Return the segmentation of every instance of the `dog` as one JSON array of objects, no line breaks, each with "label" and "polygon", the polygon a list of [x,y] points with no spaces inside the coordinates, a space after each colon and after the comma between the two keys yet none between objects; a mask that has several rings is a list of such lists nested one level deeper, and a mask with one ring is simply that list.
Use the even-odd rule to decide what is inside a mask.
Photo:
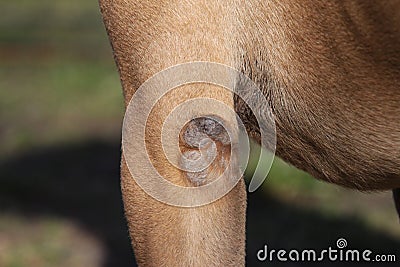
[{"label": "dog", "polygon": [[[364,191],[393,190],[397,206],[399,202],[400,166],[400,1],[393,0],[371,1],[354,0],[348,1],[333,0],[323,1],[296,0],[240,1],[222,1],[188,0],[178,1],[100,0],[101,10],[120,76],[127,109],[138,88],[157,73],[176,65],[191,62],[213,62],[233,68],[251,79],[258,87],[263,96],[248,103],[263,111],[267,105],[274,117],[276,139],[275,152],[282,159],[320,179],[346,187]],[[139,266],[245,266],[245,224],[246,192],[243,180],[239,179],[227,194],[209,204],[196,207],[180,207],[164,203],[152,197],[139,185],[127,163],[130,153],[125,150],[121,162],[121,183],[125,210],[136,258]],[[168,114],[177,106],[189,99],[198,98],[214,99],[235,111],[251,137],[262,143],[262,131],[254,113],[242,98],[214,84],[192,84],[188,83],[168,92],[154,106],[146,122],[144,140],[149,159],[162,177],[173,184],[196,188],[213,181],[223,172],[227,162],[236,164],[237,153],[232,153],[232,143],[226,140],[228,132],[222,125],[224,120],[234,124],[234,117],[217,119],[214,113],[188,121],[178,134],[180,152],[187,158],[201,158],[200,147],[215,159],[206,169],[199,173],[182,170],[171,165],[164,155],[161,130]],[[135,159],[135,168],[147,172],[142,160]],[[143,92],[143,98],[152,97],[153,90]],[[208,137],[213,143],[199,144]]]}]

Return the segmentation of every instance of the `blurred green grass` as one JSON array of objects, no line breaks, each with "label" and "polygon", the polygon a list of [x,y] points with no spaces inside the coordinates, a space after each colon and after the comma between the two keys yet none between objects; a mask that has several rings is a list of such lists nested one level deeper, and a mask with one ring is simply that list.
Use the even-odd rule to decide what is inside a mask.
[{"label": "blurred green grass", "polygon": [[80,1],[74,0],[69,2],[57,1],[10,1],[1,3],[2,16],[0,18],[0,128],[0,158],[34,146],[60,142],[68,142],[93,135],[108,136],[117,134],[123,112],[122,96],[113,60],[96,1]]},{"label": "blurred green grass", "polygon": [[[123,103],[119,80],[105,31],[102,24],[97,1],[72,0],[68,1],[35,0],[1,1],[0,32],[0,161],[16,155],[20,155],[37,148],[55,145],[74,143],[92,139],[119,140],[123,111]],[[291,206],[310,209],[325,217],[356,216],[372,229],[379,229],[400,240],[396,215],[389,193],[368,195],[343,189],[316,180],[280,160],[276,159],[267,179],[262,188],[263,193],[270,195]],[[17,213],[9,214],[0,212],[0,266],[98,266],[99,262],[91,260],[89,264],[84,256],[79,254],[71,259],[70,255],[94,246],[92,238],[81,233],[78,226],[73,225],[67,220],[50,217],[41,217],[32,225],[31,219]],[[21,238],[20,232],[23,228],[24,234]]]}]

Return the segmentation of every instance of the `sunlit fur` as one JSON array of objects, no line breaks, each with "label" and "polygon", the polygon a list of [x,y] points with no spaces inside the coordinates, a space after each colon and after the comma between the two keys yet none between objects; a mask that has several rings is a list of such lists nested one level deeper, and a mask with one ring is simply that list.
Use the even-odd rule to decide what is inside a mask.
[{"label": "sunlit fur", "polygon": [[[168,1],[100,0],[101,9],[121,78],[126,104],[140,85],[153,74],[175,64],[192,61],[211,61],[226,64],[242,71],[257,83],[266,97],[255,104],[261,108],[268,102],[271,106],[276,117],[277,133],[277,154],[289,162],[321,179],[361,190],[379,190],[400,187],[400,1],[331,0],[327,1],[289,0],[248,1],[198,0]],[[122,159],[122,189],[126,213],[136,257],[140,266],[244,266],[245,189],[242,181],[227,195],[218,201],[199,208],[176,208],[157,202],[141,190],[130,176]],[[183,173],[171,167],[162,155],[159,133],[165,113],[174,105],[192,97],[203,96],[216,98],[236,109],[253,137],[258,138],[257,124],[246,106],[230,94],[210,85],[188,85],[169,94],[156,106],[147,126],[146,141],[150,157],[160,172],[175,183],[184,184],[186,177]]]}]

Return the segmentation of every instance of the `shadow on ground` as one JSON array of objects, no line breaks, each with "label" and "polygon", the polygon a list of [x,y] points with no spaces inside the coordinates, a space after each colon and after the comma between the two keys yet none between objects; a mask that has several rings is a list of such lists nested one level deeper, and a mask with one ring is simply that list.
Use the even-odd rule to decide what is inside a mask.
[{"label": "shadow on ground", "polygon": [[[18,212],[28,216],[48,214],[65,217],[76,221],[102,241],[107,253],[104,267],[124,266],[135,266],[123,214],[119,185],[119,168],[120,144],[101,141],[91,141],[85,143],[45,148],[12,158],[0,163],[0,209],[5,212]],[[356,218],[326,218],[316,212],[297,208],[274,199],[260,191],[249,195],[248,221],[247,230],[248,234],[247,255],[248,266],[262,266],[271,265],[257,261],[256,252],[266,244],[271,248],[325,248],[329,246],[335,247],[336,238],[343,237],[347,239],[350,247],[368,248],[376,252],[387,253],[398,253],[400,241],[366,226]],[[273,262],[272,266],[304,266],[307,264],[287,263],[280,265]],[[337,262],[322,264],[326,266],[343,266]]]}]

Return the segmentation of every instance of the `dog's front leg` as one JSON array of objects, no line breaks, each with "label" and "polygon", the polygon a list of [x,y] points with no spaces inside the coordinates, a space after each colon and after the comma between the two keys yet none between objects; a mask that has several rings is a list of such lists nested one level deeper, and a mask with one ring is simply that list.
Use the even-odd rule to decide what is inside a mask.
[{"label": "dog's front leg", "polygon": [[[226,130],[222,126],[222,121],[229,122],[234,126],[235,117],[216,115],[210,107],[188,103],[188,112],[199,108],[208,113],[201,116],[194,116],[185,123],[174,126],[174,119],[170,120],[168,128],[175,134],[169,138],[177,141],[171,153],[171,157],[177,159],[179,166],[173,166],[165,155],[162,131],[169,114],[182,103],[190,99],[208,98],[216,99],[233,110],[233,98],[232,93],[218,86],[210,84],[186,84],[169,92],[154,103],[147,103],[154,95],[153,89],[142,90],[142,99],[132,105],[138,116],[150,105],[154,105],[147,117],[145,125],[130,125],[130,119],[126,118],[124,126],[132,136],[125,136],[124,152],[122,160],[122,190],[125,210],[136,258],[140,266],[244,266],[245,218],[245,209],[246,201],[244,183],[240,180],[231,191],[217,200],[207,204],[198,206],[199,202],[196,198],[208,195],[194,194],[190,196],[158,187],[143,190],[143,183],[154,178],[150,169],[154,167],[161,177],[175,185],[198,188],[212,182],[222,175],[227,166],[235,168],[236,154],[230,154],[232,145]],[[209,61],[232,65],[234,32],[232,21],[233,11],[225,1],[183,1],[178,3],[166,1],[139,1],[133,0],[123,1],[101,0],[100,3],[105,24],[110,38],[123,87],[126,106],[143,83],[158,72],[180,63],[195,61]],[[190,172],[191,163],[204,155],[213,159],[210,165],[198,172]],[[152,166],[135,154],[145,151]],[[141,142],[145,144],[145,149],[141,149],[137,146],[129,147],[130,142]],[[142,126],[145,132],[142,140],[136,134]],[[227,171],[223,176],[228,180],[233,172]],[[178,117],[189,113],[174,113]],[[135,120],[135,114],[131,114],[131,120]],[[149,194],[150,191],[155,192],[156,196]]]}]

